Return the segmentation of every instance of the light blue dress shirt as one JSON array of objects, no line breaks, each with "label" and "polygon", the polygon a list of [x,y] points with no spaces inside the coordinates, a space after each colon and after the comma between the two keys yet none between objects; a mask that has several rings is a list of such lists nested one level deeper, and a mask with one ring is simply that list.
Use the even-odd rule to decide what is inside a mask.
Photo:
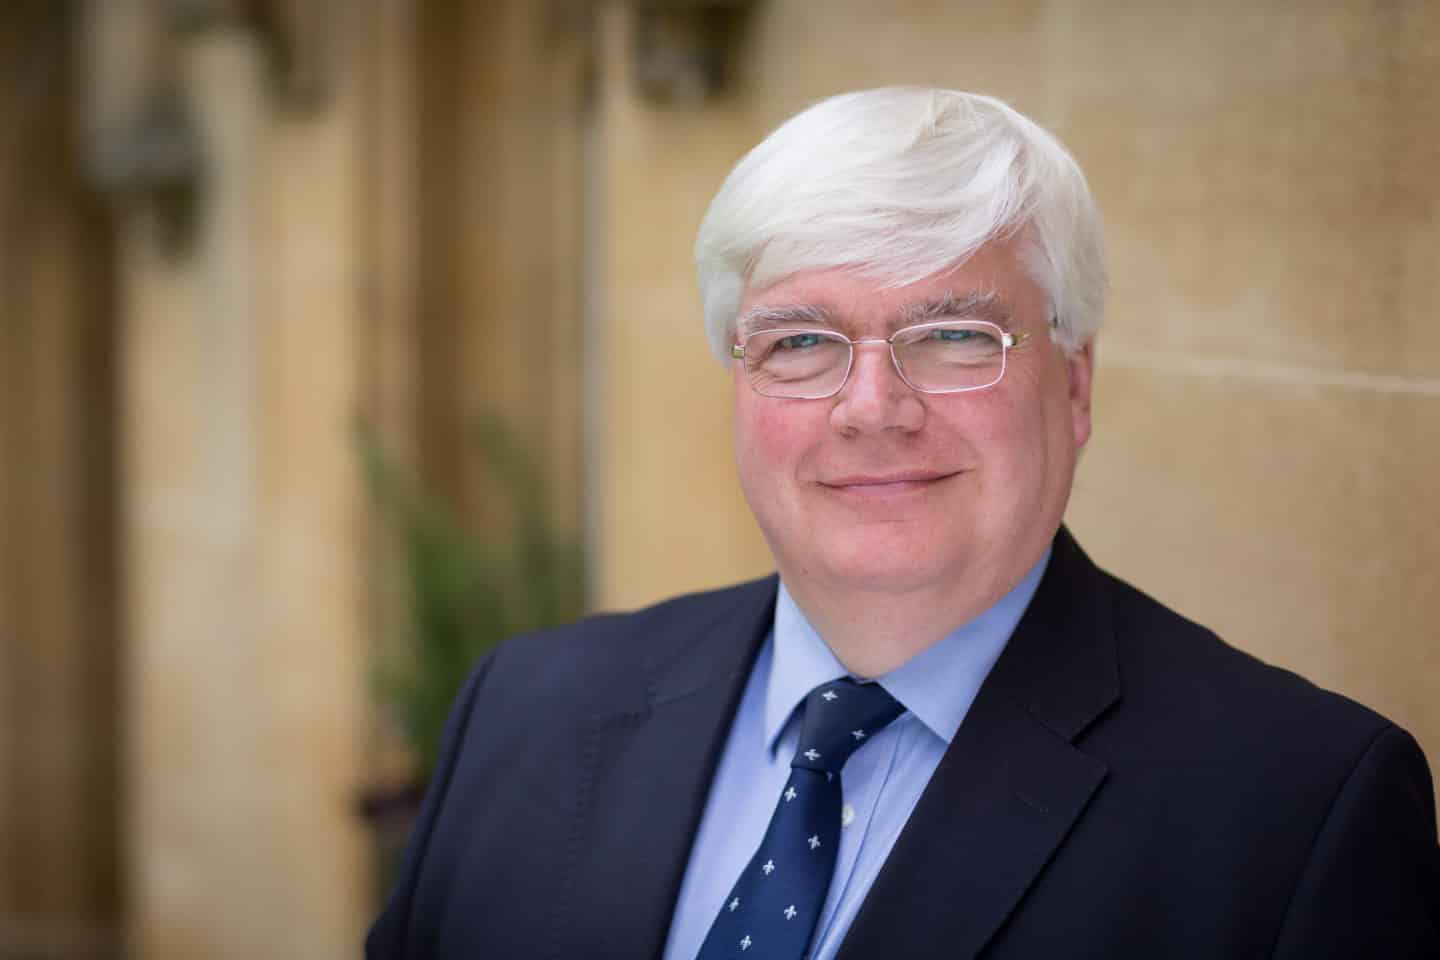
[{"label": "light blue dress shirt", "polygon": [[[891,848],[1035,592],[1050,556],[1049,550],[1033,570],[995,606],[877,681],[907,709],[898,719],[872,737],[851,756],[842,773],[843,799],[841,840],[835,870],[812,943],[811,960],[830,960],[835,954]],[[846,670],[807,621],[782,582],[772,629],[754,664],[721,757],[683,879],[664,954],[665,960],[693,960],[739,874],[759,846],[788,775],[801,728],[797,709],[814,686],[848,675]]]}]

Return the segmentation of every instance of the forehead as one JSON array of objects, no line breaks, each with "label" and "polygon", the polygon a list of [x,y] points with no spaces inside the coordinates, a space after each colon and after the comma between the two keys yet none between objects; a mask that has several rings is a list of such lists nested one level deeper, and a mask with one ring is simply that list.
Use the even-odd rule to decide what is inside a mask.
[{"label": "forehead", "polygon": [[1028,309],[1040,298],[1038,287],[1006,245],[988,245],[961,264],[911,283],[899,283],[861,268],[843,267],[802,271],[783,278],[766,288],[747,290],[741,302],[737,326],[740,332],[789,323],[830,325],[842,328],[891,330],[909,323],[954,316],[966,316],[1007,325],[1015,315]]}]

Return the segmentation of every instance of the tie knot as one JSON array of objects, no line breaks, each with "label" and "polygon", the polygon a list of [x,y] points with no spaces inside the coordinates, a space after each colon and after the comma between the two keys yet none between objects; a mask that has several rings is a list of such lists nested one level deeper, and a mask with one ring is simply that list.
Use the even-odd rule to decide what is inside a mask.
[{"label": "tie knot", "polygon": [[839,772],[849,757],[869,736],[883,728],[903,712],[904,707],[877,683],[858,683],[849,677],[817,686],[806,698],[800,743],[791,765],[823,772]]}]

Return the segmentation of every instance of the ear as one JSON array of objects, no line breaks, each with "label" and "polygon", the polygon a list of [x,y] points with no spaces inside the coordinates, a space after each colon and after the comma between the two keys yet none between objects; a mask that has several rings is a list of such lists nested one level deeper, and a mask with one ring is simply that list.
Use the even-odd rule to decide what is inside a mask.
[{"label": "ear", "polygon": [[1068,367],[1069,381],[1069,400],[1075,446],[1077,450],[1083,448],[1091,435],[1091,394],[1094,363],[1094,341],[1092,340],[1065,358]]}]

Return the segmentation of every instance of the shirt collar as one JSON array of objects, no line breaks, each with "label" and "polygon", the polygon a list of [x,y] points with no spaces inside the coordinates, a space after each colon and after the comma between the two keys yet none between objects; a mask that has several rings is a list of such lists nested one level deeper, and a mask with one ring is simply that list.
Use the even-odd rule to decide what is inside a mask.
[{"label": "shirt collar", "polygon": [[812,689],[821,684],[846,676],[847,671],[807,620],[782,581],[779,588],[772,632],[773,653],[766,690],[764,718],[766,743],[772,754],[786,722]]},{"label": "shirt collar", "polygon": [[[1044,556],[1008,594],[987,610],[877,681],[936,735],[948,744],[957,732],[974,699],[1034,595],[1052,552],[1048,548]],[[772,632],[773,655],[766,685],[764,720],[767,747],[773,752],[787,721],[815,686],[846,676],[847,671],[805,617],[782,581],[779,588]]]}]

